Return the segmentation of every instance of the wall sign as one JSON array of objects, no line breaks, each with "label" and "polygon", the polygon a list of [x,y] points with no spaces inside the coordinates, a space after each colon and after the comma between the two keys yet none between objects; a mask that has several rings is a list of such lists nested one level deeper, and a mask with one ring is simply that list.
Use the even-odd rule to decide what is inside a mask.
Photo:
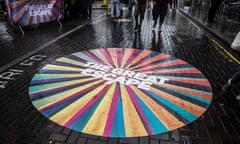
[{"label": "wall sign", "polygon": [[54,122],[70,129],[88,134],[107,137],[138,137],[159,134],[174,130],[184,126],[194,121],[204,113],[210,104],[212,99],[212,92],[210,83],[200,71],[184,61],[173,57],[169,55],[148,50],[144,50],[129,48],[99,48],[101,49],[88,50],[74,53],[68,56],[59,58],[43,67],[32,79],[29,89],[29,95],[32,103],[40,113]]}]

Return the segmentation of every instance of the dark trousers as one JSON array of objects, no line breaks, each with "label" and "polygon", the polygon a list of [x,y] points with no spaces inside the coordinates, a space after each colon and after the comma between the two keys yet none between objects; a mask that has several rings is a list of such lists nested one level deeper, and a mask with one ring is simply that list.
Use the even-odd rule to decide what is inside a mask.
[{"label": "dark trousers", "polygon": [[162,24],[167,13],[167,5],[154,5],[152,13],[153,15],[153,21],[154,19],[155,23],[160,15],[160,19],[158,20],[160,20],[159,24],[161,25]]},{"label": "dark trousers", "polygon": [[140,25],[141,25],[144,18],[146,6],[145,4],[137,4],[136,6],[135,4],[134,16],[136,24],[137,26],[138,24],[138,18],[140,14]]},{"label": "dark trousers", "polygon": [[213,21],[217,11],[219,8],[221,4],[221,2],[224,0],[211,0],[211,7],[209,8],[208,15],[208,21]]},{"label": "dark trousers", "polygon": [[92,6],[91,2],[88,6],[88,17],[91,17],[92,13]]}]

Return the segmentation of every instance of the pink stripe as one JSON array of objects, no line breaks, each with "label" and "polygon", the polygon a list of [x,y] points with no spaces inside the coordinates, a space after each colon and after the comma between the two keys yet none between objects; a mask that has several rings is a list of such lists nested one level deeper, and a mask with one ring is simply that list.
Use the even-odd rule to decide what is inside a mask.
[{"label": "pink stripe", "polygon": [[[140,54],[138,49],[133,49],[135,50],[130,49],[126,49],[128,50],[124,52],[127,53],[132,53],[132,55],[133,56],[129,57],[127,64],[127,65],[131,65],[130,64],[134,59],[136,59],[136,57]],[[137,54],[138,54],[138,55],[137,56]]]},{"label": "pink stripe", "polygon": [[98,62],[103,63],[103,61],[99,59],[99,58],[94,55],[93,55],[86,51],[81,52],[84,53],[84,54]]},{"label": "pink stripe", "polygon": [[113,123],[115,116],[116,111],[119,97],[120,93],[119,95],[119,86],[117,86],[113,97],[110,109],[108,116],[109,116],[106,123],[106,128],[105,126],[104,134],[102,135],[106,136],[110,136],[112,129]]},{"label": "pink stripe", "polygon": [[113,65],[113,60],[112,59],[107,52],[107,50],[105,49],[99,49],[99,52],[102,53],[102,54],[109,63]]},{"label": "pink stripe", "polygon": [[110,85],[106,87],[102,90],[102,91],[92,98],[92,100],[87,103],[79,112],[72,117],[69,121],[64,124],[65,127],[68,127],[74,122],[83,114],[91,107],[95,104],[97,100],[98,100],[107,92],[111,85]]},{"label": "pink stripe", "polygon": [[127,88],[127,89],[132,100],[139,114],[140,114],[145,126],[147,127],[148,132],[150,132],[150,134],[153,134],[153,132],[152,128],[151,128],[149,123],[141,107],[137,101],[137,99],[136,99],[132,90],[128,85]]}]

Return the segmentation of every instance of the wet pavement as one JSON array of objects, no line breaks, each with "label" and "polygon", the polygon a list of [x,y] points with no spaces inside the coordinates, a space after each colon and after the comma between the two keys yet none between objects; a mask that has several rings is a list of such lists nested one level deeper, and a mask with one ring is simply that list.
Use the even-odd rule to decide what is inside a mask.
[{"label": "wet pavement", "polygon": [[[69,21],[63,22],[64,28],[59,33],[57,23],[51,23],[48,25],[40,25],[36,28],[26,29],[25,36],[23,37],[15,31],[7,32],[1,29],[1,33],[0,73],[0,103],[1,107],[0,112],[0,143],[7,144],[204,144],[236,144],[240,143],[240,121],[239,104],[233,97],[239,93],[235,86],[228,97],[221,97],[221,87],[227,80],[239,67],[239,53],[230,49],[229,45],[223,43],[195,23],[185,15],[177,10],[169,10],[162,28],[162,32],[152,31],[152,22],[150,17],[146,17],[140,34],[132,31],[132,21],[117,22],[113,22],[110,18],[105,16],[105,10],[95,10],[92,19],[76,19]],[[141,137],[127,138],[113,138],[90,135],[72,130],[56,124],[45,117],[34,107],[29,97],[29,89],[30,83],[34,75],[42,69],[43,67],[61,57],[65,57],[71,54],[85,50],[97,49],[99,48],[136,48],[140,50],[149,50],[170,55],[178,59],[185,61],[199,70],[211,82],[213,100],[205,113],[192,123],[167,133]],[[2,23],[0,27],[6,27],[6,24]]]}]

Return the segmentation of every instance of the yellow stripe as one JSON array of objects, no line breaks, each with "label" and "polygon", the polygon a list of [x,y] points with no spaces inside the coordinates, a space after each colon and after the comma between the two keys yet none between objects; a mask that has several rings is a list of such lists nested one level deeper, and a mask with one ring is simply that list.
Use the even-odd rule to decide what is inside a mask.
[{"label": "yellow stripe", "polygon": [[71,59],[67,58],[60,58],[55,61],[59,62],[63,62],[69,64],[71,64],[79,66],[83,66],[85,64],[83,63],[82,62]]},{"label": "yellow stripe", "polygon": [[136,87],[132,86],[131,87],[135,93],[136,92],[137,94],[140,98],[148,107],[154,114],[163,124],[168,130],[171,130],[184,126],[185,124],[177,119],[175,116],[168,112],[165,108],[161,106],[155,101],[138,89]]},{"label": "yellow stripe", "polygon": [[109,115],[108,116],[110,109],[111,103],[114,95],[114,91],[116,86],[116,84],[113,84],[109,90],[107,92],[99,105],[86,125],[83,130],[83,132],[88,133],[93,133],[97,135],[103,135],[106,123],[108,119]]},{"label": "yellow stripe", "polygon": [[124,68],[125,65],[129,59],[133,54],[134,50],[130,49],[125,49],[122,60],[121,64],[121,68]]},{"label": "yellow stripe", "polygon": [[148,135],[142,122],[138,114],[126,89],[125,86],[121,85],[121,92],[122,102],[124,110],[123,109],[124,123],[126,137],[143,136],[144,136]]},{"label": "yellow stripe", "polygon": [[61,82],[50,84],[45,84],[34,86],[31,87],[34,88],[39,88],[38,90],[32,91],[33,92],[30,94],[35,94],[36,93],[45,91],[50,90],[56,89],[57,88],[64,87],[76,84],[78,84],[89,81],[96,79],[98,78],[86,78],[88,79],[84,78],[86,79],[74,80],[65,82]]},{"label": "yellow stripe", "polygon": [[64,99],[73,94],[80,91],[90,87],[93,85],[103,82],[101,81],[96,81],[96,82],[88,84],[89,85],[86,85],[78,87],[75,88],[67,91],[64,91],[60,93],[58,93],[54,95],[50,96],[34,101],[33,102],[34,106],[40,110],[45,108]]},{"label": "yellow stripe", "polygon": [[[221,49],[222,49],[225,54],[229,57],[231,58],[229,59],[231,59],[239,65],[240,65],[240,61],[236,58],[229,52],[227,51],[229,50],[227,50],[219,43],[210,37],[209,35],[205,34],[209,39]],[[221,51],[217,49],[220,54],[221,52]]]},{"label": "yellow stripe", "polygon": [[148,56],[153,52],[151,51],[145,50],[144,53],[142,53],[144,52],[140,53],[140,55],[135,58],[130,64],[129,62],[129,66],[128,64],[126,68],[128,68],[132,65],[138,62],[142,59]]},{"label": "yellow stripe", "polygon": [[66,123],[83,108],[84,108],[86,104],[96,96],[96,94],[97,94],[107,85],[102,85],[92,91],[83,96],[79,99],[73,103],[69,105],[62,110],[51,117],[49,118],[52,120],[57,123],[64,125]]}]

